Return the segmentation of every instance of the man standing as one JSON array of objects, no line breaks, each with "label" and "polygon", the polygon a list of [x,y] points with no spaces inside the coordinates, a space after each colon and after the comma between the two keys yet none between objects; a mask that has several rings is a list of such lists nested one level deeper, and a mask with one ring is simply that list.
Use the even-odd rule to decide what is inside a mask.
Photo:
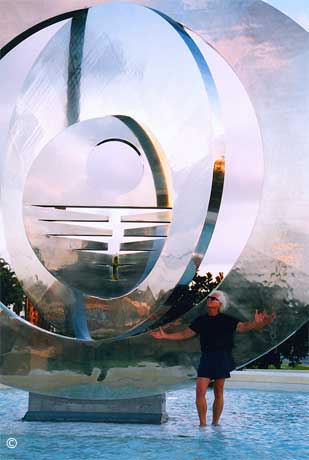
[{"label": "man standing", "polygon": [[260,313],[256,310],[254,320],[246,322],[241,322],[234,318],[219,312],[227,307],[227,300],[225,294],[221,291],[215,291],[206,299],[207,313],[195,319],[187,328],[182,331],[173,333],[165,333],[162,328],[156,332],[151,332],[151,336],[157,339],[178,340],[182,340],[191,338],[198,334],[200,334],[201,356],[196,384],[196,405],[201,427],[206,426],[206,414],[207,410],[206,393],[208,387],[211,380],[214,380],[214,392],[213,415],[212,424],[217,426],[223,409],[224,401],[223,395],[225,379],[230,377],[230,371],[235,367],[232,356],[233,338],[235,331],[240,333],[255,330],[261,329],[267,325],[272,323],[275,318],[275,314],[268,315],[266,312]]}]

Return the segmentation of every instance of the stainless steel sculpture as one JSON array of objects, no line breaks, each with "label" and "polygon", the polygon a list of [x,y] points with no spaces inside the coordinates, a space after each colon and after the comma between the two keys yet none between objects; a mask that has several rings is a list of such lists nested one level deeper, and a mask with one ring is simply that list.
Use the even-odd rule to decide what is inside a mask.
[{"label": "stainless steel sculpture", "polygon": [[[269,329],[238,338],[235,353],[237,364],[241,365],[272,348],[300,327],[308,318],[308,266],[309,244],[306,205],[309,193],[304,171],[309,161],[305,154],[308,88],[302,82],[308,51],[306,30],[260,0],[157,1],[152,0],[123,3],[116,1],[104,2],[92,8],[69,12],[76,2],[65,2],[64,15],[57,17],[56,6],[50,5],[45,19],[52,18],[10,41],[2,35],[0,71],[5,72],[7,55],[18,58],[22,41],[37,36],[44,41],[45,27],[58,23],[58,28],[31,66],[17,98],[1,162],[1,205],[5,237],[12,264],[28,296],[59,334],[52,333],[32,326],[1,304],[1,381],[12,386],[57,396],[96,399],[124,398],[155,394],[183,385],[194,376],[198,353],[197,340],[181,343],[154,341],[147,332],[177,319],[170,327],[183,327],[204,307],[180,306],[178,297],[190,282],[202,261],[207,261],[207,250],[216,229],[220,207],[224,203],[223,187],[225,167],[225,141],[219,94],[200,42],[215,49],[238,76],[255,109],[263,142],[264,178],[259,210],[253,230],[239,259],[220,287],[231,299],[231,314],[249,318],[256,307],[269,306],[276,310],[278,319]],[[250,150],[242,174],[250,167]]]}]

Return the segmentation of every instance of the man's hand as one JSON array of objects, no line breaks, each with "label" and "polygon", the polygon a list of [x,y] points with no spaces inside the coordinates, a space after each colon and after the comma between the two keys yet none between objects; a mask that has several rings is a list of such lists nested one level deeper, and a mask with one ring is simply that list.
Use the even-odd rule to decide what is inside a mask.
[{"label": "man's hand", "polygon": [[276,316],[274,312],[268,315],[265,311],[259,313],[257,309],[255,312],[255,316],[253,321],[243,322],[239,322],[236,328],[236,331],[241,333],[253,330],[258,330],[270,324],[275,320]]},{"label": "man's hand", "polygon": [[155,331],[151,332],[150,333],[151,336],[157,339],[176,340],[184,340],[189,339],[198,334],[188,327],[181,331],[172,333],[165,333],[161,326],[160,328],[159,326],[159,331]]},{"label": "man's hand", "polygon": [[255,313],[254,319],[257,324],[258,322],[258,324],[263,322],[264,316],[266,312],[264,311],[260,313],[259,313],[257,309],[256,308]]},{"label": "man's hand", "polygon": [[273,312],[272,314],[268,315],[265,310],[263,312],[259,313],[257,309],[255,312],[255,316],[254,320],[258,326],[264,327],[265,326],[272,323],[276,317],[276,314]]},{"label": "man's hand", "polygon": [[159,327],[159,331],[154,331],[150,332],[150,335],[155,338],[158,339],[165,339],[169,337],[167,337],[168,333],[167,335],[162,328],[163,327]]}]

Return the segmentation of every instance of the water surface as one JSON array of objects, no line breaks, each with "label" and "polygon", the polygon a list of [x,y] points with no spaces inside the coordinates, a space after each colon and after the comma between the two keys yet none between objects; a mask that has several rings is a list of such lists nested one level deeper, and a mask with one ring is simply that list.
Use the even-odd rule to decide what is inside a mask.
[{"label": "water surface", "polygon": [[[0,390],[0,429],[1,437],[0,456],[1,460],[11,459],[30,460],[129,460],[174,460],[202,460],[216,456],[222,460],[226,459],[231,460],[292,460],[308,459],[308,443],[304,438],[309,435],[308,422],[304,417],[308,411],[308,394],[304,393],[227,389],[225,393],[225,407],[220,426],[214,428],[210,425],[203,429],[199,429],[195,406],[194,386],[190,388],[167,394],[167,406],[169,421],[162,426],[150,425],[108,424],[100,423],[79,423],[23,422],[19,421],[27,410],[27,393],[13,389]],[[15,449],[6,448],[6,440],[11,437],[16,438],[18,444]],[[214,397],[211,390],[207,397],[210,406]],[[208,423],[211,424],[211,409],[208,414]]]}]

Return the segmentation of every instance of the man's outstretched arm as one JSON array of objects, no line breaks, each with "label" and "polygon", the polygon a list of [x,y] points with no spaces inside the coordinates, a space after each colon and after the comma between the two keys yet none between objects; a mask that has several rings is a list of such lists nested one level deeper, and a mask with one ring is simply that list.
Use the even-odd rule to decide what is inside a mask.
[{"label": "man's outstretched arm", "polygon": [[254,320],[245,322],[240,322],[237,324],[236,331],[241,333],[253,330],[259,330],[272,323],[276,317],[275,313],[273,313],[269,315],[264,311],[265,312],[260,313],[256,309]]},{"label": "man's outstretched arm", "polygon": [[189,339],[198,334],[195,332],[189,327],[181,331],[172,333],[166,333],[160,326],[159,331],[154,331],[150,333],[151,336],[157,339],[174,340],[182,340]]}]

